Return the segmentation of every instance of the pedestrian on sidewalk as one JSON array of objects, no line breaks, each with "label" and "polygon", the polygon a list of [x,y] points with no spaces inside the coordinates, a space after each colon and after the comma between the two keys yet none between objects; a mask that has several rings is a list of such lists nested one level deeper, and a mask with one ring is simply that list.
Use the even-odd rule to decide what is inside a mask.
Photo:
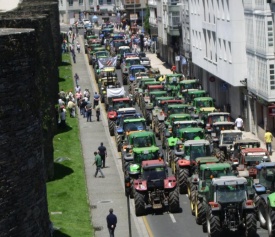
[{"label": "pedestrian on sidewalk", "polygon": [[109,210],[109,216],[108,214],[106,219],[107,221],[107,226],[109,231],[110,237],[114,237],[114,233],[116,226],[117,222],[117,218],[115,214],[113,214],[113,210],[111,207]]},{"label": "pedestrian on sidewalk", "polygon": [[239,115],[237,119],[235,121],[235,125],[239,131],[240,130],[243,131],[244,130],[243,127],[243,121],[241,117],[241,115]]},{"label": "pedestrian on sidewalk", "polygon": [[173,63],[171,70],[173,73],[174,75],[176,72],[176,67]]},{"label": "pedestrian on sidewalk", "polygon": [[73,62],[76,63],[76,57],[75,53],[72,54],[73,60]]},{"label": "pedestrian on sidewalk", "polygon": [[88,101],[86,106],[85,107],[86,114],[87,118],[87,122],[90,122],[88,121],[92,122],[92,117],[91,119],[92,115],[92,105],[90,101]]},{"label": "pedestrian on sidewalk", "polygon": [[95,157],[95,161],[94,161],[93,165],[96,164],[96,171],[94,177],[96,178],[99,171],[101,173],[101,177],[103,178],[105,177],[101,169],[102,163],[102,161],[100,155],[95,151],[94,153]]},{"label": "pedestrian on sidewalk", "polygon": [[79,77],[77,73],[75,73],[74,77],[76,86],[79,86],[78,81],[79,83]]},{"label": "pedestrian on sidewalk", "polygon": [[96,109],[95,108],[99,103],[100,95],[96,92],[95,91],[94,98],[94,107],[92,108]]},{"label": "pedestrian on sidewalk", "polygon": [[80,45],[78,41],[77,42],[76,46],[78,53],[80,53]]},{"label": "pedestrian on sidewalk", "polygon": [[101,142],[100,146],[98,148],[98,152],[101,158],[102,162],[102,168],[105,168],[105,159],[107,155],[107,151],[105,145],[104,147],[103,142]]},{"label": "pedestrian on sidewalk", "polygon": [[270,155],[272,155],[272,146],[273,136],[271,132],[267,129],[265,134],[264,137],[265,142],[266,146],[266,148],[269,152]]},{"label": "pedestrian on sidewalk", "polygon": [[97,121],[100,121],[100,107],[98,104],[95,108],[96,113]]}]

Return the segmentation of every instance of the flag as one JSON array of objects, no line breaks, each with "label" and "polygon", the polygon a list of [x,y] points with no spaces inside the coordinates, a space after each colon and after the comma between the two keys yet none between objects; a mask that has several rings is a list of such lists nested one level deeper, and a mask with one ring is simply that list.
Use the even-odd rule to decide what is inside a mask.
[{"label": "flag", "polygon": [[117,62],[117,55],[116,57],[100,58],[98,60],[98,64],[100,69],[106,67],[106,66],[109,67],[115,67]]}]

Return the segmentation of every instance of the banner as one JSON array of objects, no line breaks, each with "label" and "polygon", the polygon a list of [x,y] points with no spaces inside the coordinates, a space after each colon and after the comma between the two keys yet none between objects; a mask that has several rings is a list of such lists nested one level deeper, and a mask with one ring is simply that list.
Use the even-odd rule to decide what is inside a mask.
[{"label": "banner", "polygon": [[120,87],[122,88],[107,88],[107,95],[108,99],[110,97],[121,97],[125,96],[125,92],[124,87]]},{"label": "banner", "polygon": [[100,69],[104,68],[105,67],[115,67],[117,62],[117,55],[116,57],[100,58],[98,60],[98,64]]}]

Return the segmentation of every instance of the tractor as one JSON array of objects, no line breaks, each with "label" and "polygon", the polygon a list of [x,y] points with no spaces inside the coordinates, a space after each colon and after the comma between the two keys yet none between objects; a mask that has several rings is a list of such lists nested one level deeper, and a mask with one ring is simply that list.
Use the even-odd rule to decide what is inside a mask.
[{"label": "tractor", "polygon": [[179,202],[179,195],[177,187],[177,182],[174,176],[168,176],[168,171],[166,165],[164,161],[160,159],[161,160],[152,160],[142,161],[141,166],[141,173],[139,178],[134,180],[134,187],[135,191],[134,193],[135,209],[135,213],[138,217],[146,214],[146,205],[150,205],[153,210],[165,209],[168,205],[169,212],[173,213],[178,212],[180,207]]},{"label": "tractor", "polygon": [[[244,228],[246,237],[252,237],[256,236],[257,228],[257,222],[254,202],[253,201],[253,193],[249,192],[246,179],[242,177],[230,176],[223,176],[219,178],[213,178],[208,186],[205,180],[202,181],[201,188],[203,195],[198,194],[198,199],[203,210],[202,213],[201,220],[203,227],[203,231],[208,232],[208,236],[213,237],[221,236],[222,230],[229,230],[231,231]],[[199,210],[199,203],[197,208]],[[206,216],[206,219],[202,216]]]},{"label": "tractor", "polygon": [[207,96],[207,92],[204,90],[200,90],[197,89],[193,90],[187,90],[184,94],[184,99],[185,103],[190,104],[192,103],[192,101],[194,98],[205,97]]},{"label": "tractor", "polygon": [[206,127],[205,131],[207,136],[208,137],[206,138],[210,140],[210,142],[219,142],[219,139],[222,131],[227,130],[235,131],[234,128],[235,125],[234,122],[230,122],[226,121],[224,122],[217,122],[213,123],[210,130],[209,131]]},{"label": "tractor", "polygon": [[132,84],[136,79],[136,73],[145,73],[147,70],[144,66],[140,65],[132,65],[129,67],[128,82],[127,80],[128,84],[128,85],[132,85]]},{"label": "tractor", "polygon": [[122,167],[123,171],[125,171],[125,167],[127,167],[129,162],[133,161],[134,157],[133,148],[142,148],[147,147],[151,148],[156,147],[156,143],[154,134],[153,132],[145,131],[137,131],[139,132],[134,131],[127,135],[124,141],[123,142],[121,151]]},{"label": "tractor", "polygon": [[176,149],[183,151],[177,155],[172,156],[171,163],[171,167],[174,167],[176,177],[178,182],[179,190],[181,194],[187,194],[188,182],[189,177],[191,177],[193,173],[193,168],[196,163],[195,159],[199,157],[210,156],[212,155],[212,148],[210,145],[209,141],[205,140],[190,140],[181,144],[177,144]]},{"label": "tractor", "polygon": [[267,209],[266,207],[267,213],[266,217],[267,221],[267,225],[268,233],[269,237],[275,237],[275,193],[271,193],[267,198]]},{"label": "tractor", "polygon": [[[107,92],[104,99],[105,107],[106,111],[109,111],[109,106],[110,108],[111,106],[110,111],[112,110],[113,100],[114,99],[120,99],[125,98],[125,92],[124,87],[120,87],[116,88],[107,88]],[[125,106],[123,105],[119,106],[122,108],[123,107],[126,107],[126,103]],[[131,107],[133,105],[129,103],[129,107]]]},{"label": "tractor", "polygon": [[184,75],[182,74],[168,74],[166,75],[165,86],[166,90],[168,94],[174,97],[177,95],[180,89],[180,84],[178,83],[184,79]]},{"label": "tractor", "polygon": [[132,131],[145,131],[146,129],[145,119],[143,118],[133,118],[129,119],[125,118],[127,119],[121,119],[121,121],[120,123],[115,130],[115,138],[118,152],[122,151],[121,150],[122,141],[125,139],[126,134]]},{"label": "tractor", "polygon": [[230,122],[231,120],[230,114],[226,112],[212,112],[214,113],[209,113],[205,121],[205,126],[206,132],[210,133],[214,132],[213,128],[213,124],[214,124],[218,122]]},{"label": "tractor", "polygon": [[129,70],[130,66],[135,65],[140,65],[140,61],[139,57],[135,56],[128,56],[130,57],[125,57],[123,62],[121,64],[121,69],[122,75],[123,85],[127,85],[127,79],[129,74]]},{"label": "tractor", "polygon": [[[183,80],[179,82],[179,88],[178,92],[176,96],[180,98],[186,98],[186,94],[188,94],[188,92],[194,91],[198,91],[199,87],[200,89],[201,87],[200,83],[198,79],[190,79],[186,80]],[[203,94],[201,93],[199,94],[195,94],[201,96]],[[196,97],[191,98],[192,99]],[[186,100],[185,103],[187,103]],[[200,96],[196,96],[198,97]]]},{"label": "tractor", "polygon": [[194,113],[197,114],[204,124],[206,124],[206,120],[208,116],[208,114],[213,112],[217,110],[216,109],[214,103],[214,99],[211,97],[198,97],[193,99],[193,104],[192,104],[194,109]]},{"label": "tractor", "polygon": [[116,68],[119,69],[120,69],[121,63],[123,61],[124,53],[131,53],[131,50],[129,46],[121,46],[118,48],[117,57],[117,61]]}]

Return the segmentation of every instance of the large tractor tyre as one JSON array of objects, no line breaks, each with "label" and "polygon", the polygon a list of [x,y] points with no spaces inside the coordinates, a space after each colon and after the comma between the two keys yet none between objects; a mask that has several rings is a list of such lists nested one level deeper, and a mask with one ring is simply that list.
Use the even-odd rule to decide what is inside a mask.
[{"label": "large tractor tyre", "polygon": [[189,199],[191,199],[191,195],[192,191],[196,191],[197,187],[196,189],[196,185],[194,185],[191,181],[188,186],[187,193]]},{"label": "large tractor tyre", "polygon": [[168,200],[169,206],[169,211],[170,213],[174,213],[178,212],[180,207],[179,202],[179,194],[177,186],[173,191],[169,192],[169,202]]},{"label": "large tractor tyre", "polygon": [[275,237],[275,210],[274,210],[270,207],[269,207],[267,219],[267,225],[268,233],[269,237]]},{"label": "large tractor tyre", "polygon": [[187,186],[189,174],[189,169],[185,168],[179,168],[177,171],[177,181],[179,186],[179,190],[180,194],[186,194],[187,192]]},{"label": "large tractor tyre", "polygon": [[218,215],[215,215],[211,213],[209,213],[207,219],[207,228],[208,236],[211,237],[220,237],[221,231],[222,231],[220,221],[220,219]]},{"label": "large tractor tyre", "polygon": [[150,117],[150,113],[146,111],[145,114],[146,114],[145,117],[147,126],[149,126],[151,123]]},{"label": "large tractor tyre", "polygon": [[127,75],[123,74],[122,78],[123,76],[123,85],[127,85]]},{"label": "large tractor tyre", "polygon": [[211,143],[212,143],[212,139],[210,134],[206,134],[205,136],[205,140],[207,140]]},{"label": "large tractor tyre", "polygon": [[108,120],[109,131],[111,136],[114,136],[115,123],[116,122],[112,120]]},{"label": "large tractor tyre", "polygon": [[[101,103],[105,103],[105,95],[104,97],[103,95],[99,97],[101,98],[100,101],[101,99]],[[103,94],[103,93],[102,92],[102,94]]]},{"label": "large tractor tyre", "polygon": [[130,190],[130,195],[128,196],[132,199],[134,199],[134,196],[135,190],[133,186],[133,183]]},{"label": "large tractor tyre", "polygon": [[206,227],[206,203],[203,202],[203,200],[201,200],[196,197],[195,204],[195,213],[196,223],[200,225],[204,225],[202,226]]},{"label": "large tractor tyre", "polygon": [[267,215],[268,213],[266,201],[261,198],[259,198],[256,204],[258,205],[256,206],[257,212],[257,217],[255,217],[259,220],[260,224],[261,227],[266,229],[267,227]]},{"label": "large tractor tyre", "polygon": [[161,140],[161,133],[162,135],[165,128],[165,124],[163,122],[159,122],[158,125],[158,139]]},{"label": "large tractor tyre", "polygon": [[136,216],[141,216],[145,215],[145,210],[146,212],[145,206],[144,195],[136,191],[134,195],[135,207],[135,212]]},{"label": "large tractor tyre", "polygon": [[256,213],[254,212],[250,212],[252,213],[247,213],[246,216],[246,223],[245,227],[246,225],[245,236],[248,237],[254,237],[256,236],[257,228],[257,224]]},{"label": "large tractor tyre", "polygon": [[196,191],[192,191],[190,195],[190,206],[192,215],[195,215],[195,209],[196,195]]},{"label": "large tractor tyre", "polygon": [[117,145],[117,151],[120,152],[121,150],[121,136],[117,134],[114,136],[116,136],[116,140],[115,138]]},{"label": "large tractor tyre", "polygon": [[[156,121],[157,119],[154,115],[153,117],[151,125],[151,128],[154,133],[157,131],[155,131]],[[157,133],[156,136],[157,138]]]}]

